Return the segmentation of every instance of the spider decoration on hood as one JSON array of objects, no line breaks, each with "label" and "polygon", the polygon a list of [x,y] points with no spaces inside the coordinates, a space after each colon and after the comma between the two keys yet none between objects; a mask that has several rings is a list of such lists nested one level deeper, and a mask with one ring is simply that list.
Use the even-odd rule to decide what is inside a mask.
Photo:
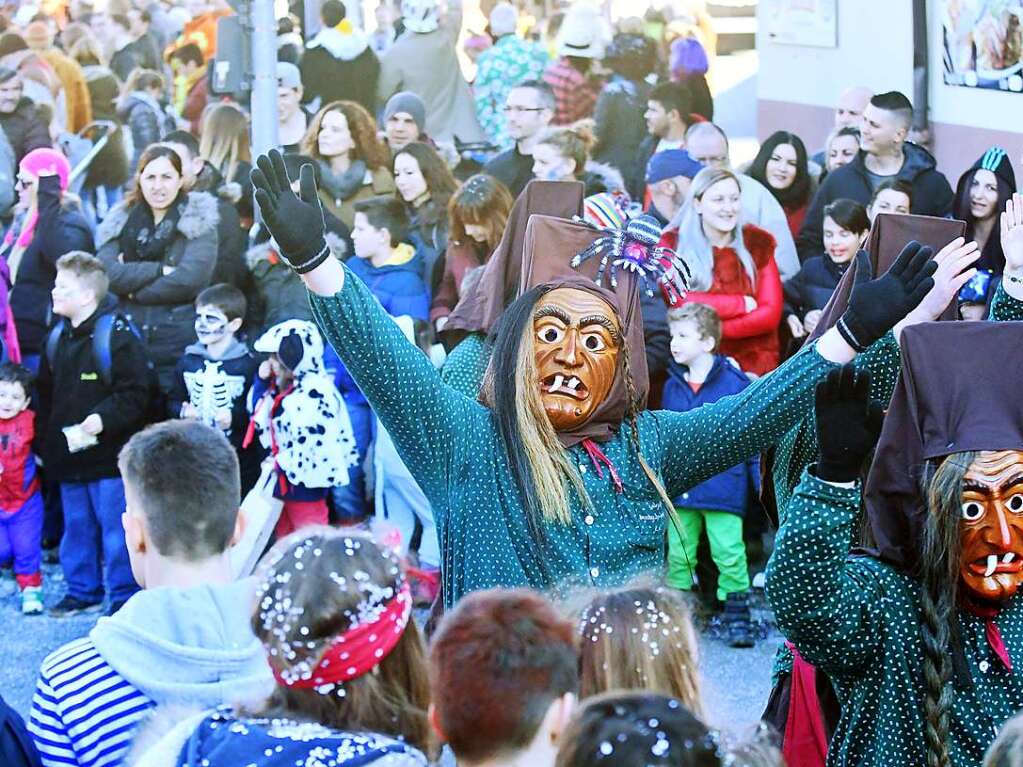
[{"label": "spider decoration on hood", "polygon": [[667,306],[678,306],[687,294],[691,275],[688,265],[674,250],[656,245],[660,241],[661,228],[656,219],[649,215],[643,214],[629,221],[624,229],[602,228],[586,221],[588,226],[607,233],[571,259],[572,268],[576,268],[589,259],[599,257],[601,261],[596,280],[599,285],[603,283],[605,273],[609,274],[611,287],[617,287],[618,270],[632,271],[642,279],[647,295],[653,297],[655,286],[659,288]]}]

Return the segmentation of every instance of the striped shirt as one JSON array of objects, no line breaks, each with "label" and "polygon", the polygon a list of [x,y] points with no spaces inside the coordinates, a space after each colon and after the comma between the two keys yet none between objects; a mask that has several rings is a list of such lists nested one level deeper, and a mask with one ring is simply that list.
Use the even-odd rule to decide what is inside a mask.
[{"label": "striped shirt", "polygon": [[90,638],[86,637],[66,644],[48,656],[42,665],[28,725],[45,767],[62,767],[66,765],[79,765],[83,767],[110,767],[121,764],[128,752],[137,726],[155,705],[153,701],[130,684],[111,667],[97,651]]}]

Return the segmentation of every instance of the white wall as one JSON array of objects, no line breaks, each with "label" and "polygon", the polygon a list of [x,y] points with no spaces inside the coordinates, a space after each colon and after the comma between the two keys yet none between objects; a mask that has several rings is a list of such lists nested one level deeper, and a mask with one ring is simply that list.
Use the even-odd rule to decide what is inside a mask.
[{"label": "white wall", "polygon": [[863,85],[877,91],[898,90],[912,96],[912,12],[910,0],[839,0],[838,48],[823,48],[780,45],[770,42],[765,31],[769,25],[763,17],[769,4],[759,3],[759,32],[757,39],[760,66],[758,80],[758,99],[832,107],[843,88],[853,85]]}]

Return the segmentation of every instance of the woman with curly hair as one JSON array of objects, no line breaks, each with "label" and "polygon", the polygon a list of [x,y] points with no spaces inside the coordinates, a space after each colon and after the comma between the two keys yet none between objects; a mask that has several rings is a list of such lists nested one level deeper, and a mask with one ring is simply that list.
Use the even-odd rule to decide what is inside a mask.
[{"label": "woman with curly hair", "polygon": [[395,187],[389,164],[389,150],[378,137],[374,120],[364,107],[352,101],[335,101],[324,106],[313,118],[301,143],[301,151],[314,159],[319,167],[319,196],[324,207],[351,228],[354,222],[354,204],[370,197],[394,193]]}]

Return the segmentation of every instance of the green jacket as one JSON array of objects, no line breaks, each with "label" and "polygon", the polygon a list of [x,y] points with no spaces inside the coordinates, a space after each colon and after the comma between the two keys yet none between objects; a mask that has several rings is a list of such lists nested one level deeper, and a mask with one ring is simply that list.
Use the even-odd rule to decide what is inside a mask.
[{"label": "green jacket", "polygon": [[[607,470],[596,471],[581,446],[568,450],[592,501],[592,509],[571,495],[572,525],[547,524],[541,552],[534,550],[505,452],[490,410],[444,384],[427,358],[408,342],[365,286],[346,269],[344,288],[333,297],[311,296],[315,319],[390,434],[401,457],[433,506],[441,549],[445,596],[450,605],[470,591],[498,586],[562,590],[580,585],[605,588],[618,585],[639,573],[662,570],[667,516],[657,493],[643,472],[625,430],[600,446],[617,470],[625,490],[616,494]],[[833,367],[810,347],[739,394],[690,412],[647,411],[639,414],[637,426],[642,454],[673,497],[773,444],[812,407],[814,385]]]},{"label": "green jacket", "polygon": [[471,399],[477,399],[485,376],[492,350],[483,333],[471,333],[455,346],[447,357],[441,369],[441,377],[443,382]]},{"label": "green jacket", "polygon": [[[841,717],[829,746],[828,765],[847,767],[902,767],[925,764],[923,652],[918,581],[873,558],[850,555],[850,541],[859,511],[860,489],[826,484],[807,471],[793,494],[767,572],[767,593],[781,631],[808,661],[829,675],[841,705]],[[979,767],[985,751],[1004,722],[1023,707],[1023,675],[1007,673],[987,643],[984,620],[960,612],[958,620],[973,690],[955,690],[950,728],[950,757],[956,767]],[[1023,595],[1015,596],[996,620],[1011,658],[1023,663]]]}]

